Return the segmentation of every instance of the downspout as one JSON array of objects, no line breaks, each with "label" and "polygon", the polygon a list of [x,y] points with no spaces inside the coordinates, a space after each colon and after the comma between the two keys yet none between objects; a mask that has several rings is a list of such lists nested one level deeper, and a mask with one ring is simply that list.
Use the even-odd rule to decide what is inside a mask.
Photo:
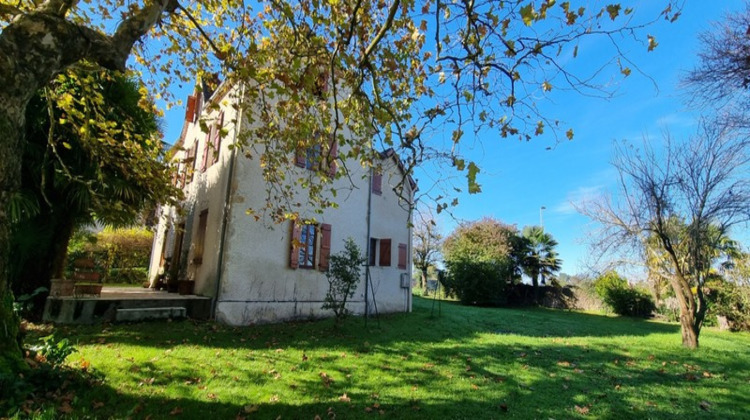
[{"label": "downspout", "polygon": [[[242,126],[242,99],[241,99],[237,111],[237,120],[232,143],[227,182],[225,195],[224,208],[219,245],[218,261],[216,271],[216,286],[210,314],[211,318],[215,320],[216,309],[219,299],[220,288],[223,270],[226,232],[230,215],[231,201],[231,189],[234,173],[235,164],[237,153],[236,154],[237,147],[235,147],[238,134]],[[238,96],[244,99],[244,83]]]},{"label": "downspout", "polygon": [[370,270],[371,252],[373,251],[371,248],[371,223],[372,201],[372,189],[373,169],[371,165],[369,170],[368,179],[368,185],[367,218],[367,242],[366,240],[367,258],[365,272],[365,321],[366,323],[369,316],[369,292]]},{"label": "downspout", "polygon": [[414,191],[412,191],[411,184],[409,184],[410,188],[410,194],[409,207],[410,205],[408,220],[408,246],[407,250],[408,262],[408,268],[409,286],[406,290],[406,307],[404,312],[411,312],[412,304],[412,281],[413,269],[412,236],[412,227],[414,200]]}]

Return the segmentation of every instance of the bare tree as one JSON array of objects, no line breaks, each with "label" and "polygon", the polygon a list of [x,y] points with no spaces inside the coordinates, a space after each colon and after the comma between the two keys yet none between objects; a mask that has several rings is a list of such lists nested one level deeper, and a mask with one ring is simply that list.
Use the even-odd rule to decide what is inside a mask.
[{"label": "bare tree", "polygon": [[747,122],[746,117],[750,108],[750,97],[747,92],[750,87],[750,4],[743,13],[737,13],[727,14],[723,22],[714,23],[712,30],[702,33],[699,37],[702,44],[702,50],[699,56],[699,64],[685,78],[689,93],[691,102],[698,105],[707,105],[725,107],[733,112],[733,117]]},{"label": "bare tree", "polygon": [[679,303],[683,345],[689,348],[697,348],[699,335],[707,308],[702,286],[731,226],[750,220],[750,181],[747,177],[750,159],[750,138],[733,127],[715,122],[701,121],[698,134],[683,142],[676,142],[665,133],[663,149],[654,151],[645,138],[640,150],[627,143],[617,144],[613,164],[619,174],[619,199],[609,197],[582,205],[580,210],[603,226],[596,244],[603,253],[637,251],[646,259],[650,253],[659,252],[669,269],[661,273],[667,275]]},{"label": "bare tree", "polygon": [[413,259],[415,267],[421,272],[420,283],[420,288],[426,289],[427,274],[430,267],[434,267],[440,257],[440,250],[443,237],[439,232],[437,225],[431,212],[423,213],[419,211],[417,222],[413,230]]}]

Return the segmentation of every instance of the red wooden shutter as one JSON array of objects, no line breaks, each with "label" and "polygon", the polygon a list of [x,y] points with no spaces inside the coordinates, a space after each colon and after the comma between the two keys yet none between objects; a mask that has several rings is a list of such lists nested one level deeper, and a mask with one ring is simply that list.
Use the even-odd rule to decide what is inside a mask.
[{"label": "red wooden shutter", "polygon": [[406,244],[400,243],[398,247],[398,268],[401,269],[406,269],[407,267],[407,246]]},{"label": "red wooden shutter", "polygon": [[372,182],[372,192],[379,195],[382,194],[382,173],[375,172],[373,173]]},{"label": "red wooden shutter", "polygon": [[322,224],[320,227],[321,238],[320,247],[319,259],[319,263],[318,267],[320,271],[327,271],[329,267],[329,260],[331,248],[331,224]]},{"label": "red wooden shutter", "polygon": [[202,160],[200,170],[201,168],[201,172],[205,172],[208,166],[208,155],[210,151],[210,145],[209,147],[210,137],[210,131],[206,135],[205,141],[204,144]]},{"label": "red wooden shutter", "polygon": [[299,226],[292,219],[290,232],[291,236],[290,243],[290,255],[289,266],[293,269],[297,269],[299,265],[299,246],[300,234],[301,234]]},{"label": "red wooden shutter", "polygon": [[337,167],[337,161],[336,163],[337,155],[337,151],[338,147],[337,142],[335,138],[333,138],[331,144],[329,155],[329,176],[333,177],[336,173]]},{"label": "red wooden shutter", "polygon": [[197,97],[194,95],[190,95],[188,98],[185,119],[188,122],[194,122],[195,118],[197,101]]},{"label": "red wooden shutter", "polygon": [[221,143],[221,130],[223,126],[224,112],[222,111],[219,115],[217,123],[215,127],[215,132],[213,133],[214,137],[212,142],[214,149],[213,157],[212,158],[211,165],[217,162],[219,158]]},{"label": "red wooden shutter", "polygon": [[379,266],[391,266],[391,239],[380,239],[380,253]]}]

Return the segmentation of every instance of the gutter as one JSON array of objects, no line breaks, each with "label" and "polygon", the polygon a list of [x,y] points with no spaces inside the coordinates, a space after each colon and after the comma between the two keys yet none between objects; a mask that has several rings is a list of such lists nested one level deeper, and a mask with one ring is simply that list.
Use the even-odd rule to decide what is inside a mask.
[{"label": "gutter", "polygon": [[[237,158],[237,147],[231,147],[231,154],[229,162],[229,171],[227,179],[221,230],[219,245],[219,251],[216,272],[216,286],[211,308],[210,317],[215,320],[216,308],[218,303],[224,263],[225,246],[225,242],[227,227],[229,221],[231,206],[231,190],[234,174],[235,166],[235,162]],[[243,108],[241,103],[244,99],[244,83],[239,93],[240,101],[237,111],[237,121],[232,143],[232,146],[236,145],[238,134],[242,126],[243,117],[242,112]]]}]

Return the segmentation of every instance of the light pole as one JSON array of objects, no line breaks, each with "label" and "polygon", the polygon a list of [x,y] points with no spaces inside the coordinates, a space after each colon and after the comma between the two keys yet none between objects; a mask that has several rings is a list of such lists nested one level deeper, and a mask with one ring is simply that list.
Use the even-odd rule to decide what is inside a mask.
[{"label": "light pole", "polygon": [[540,225],[542,229],[542,231],[544,230],[543,215],[543,211],[547,209],[546,208],[545,206],[541,206],[540,209]]}]

